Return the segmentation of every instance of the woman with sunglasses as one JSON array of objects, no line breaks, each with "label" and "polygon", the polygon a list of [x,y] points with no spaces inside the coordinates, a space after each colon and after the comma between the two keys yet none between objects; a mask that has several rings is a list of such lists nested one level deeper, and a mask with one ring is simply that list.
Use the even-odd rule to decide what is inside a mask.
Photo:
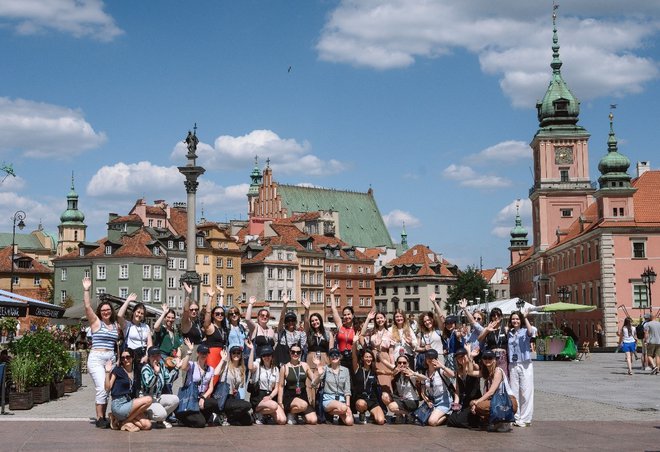
[{"label": "woman with sunglasses", "polygon": [[497,365],[503,370],[505,375],[508,375],[508,365],[507,350],[508,344],[507,335],[508,331],[504,323],[501,309],[497,308],[493,308],[490,313],[489,318],[489,323],[479,336],[479,341],[483,343],[484,349],[494,352],[497,360]]},{"label": "woman with sunglasses", "polygon": [[279,334],[278,341],[275,351],[275,355],[277,363],[280,367],[289,361],[289,355],[288,350],[292,344],[299,344],[303,351],[303,355],[301,359],[305,358],[305,353],[307,345],[307,338],[305,333],[297,328],[297,317],[294,311],[287,311],[287,306],[290,299],[286,293],[282,297],[283,306],[280,314],[280,318],[278,324],[278,330]]},{"label": "woman with sunglasses", "polygon": [[324,412],[332,416],[338,416],[340,422],[347,426],[352,426],[354,421],[350,403],[351,395],[351,379],[349,370],[340,364],[341,355],[338,349],[333,348],[329,351],[328,355],[330,362],[329,366],[322,365],[320,361],[315,358],[315,364],[317,365],[319,372],[318,376],[314,379],[313,386],[317,386],[323,380],[323,399],[318,402],[322,404]]},{"label": "woman with sunglasses", "polygon": [[[204,332],[206,340],[206,344],[209,348],[208,364],[216,370],[221,360],[221,351],[226,349],[228,344],[229,328],[223,304],[223,297],[224,289],[218,286],[220,293],[218,301],[218,305],[207,312],[204,321]],[[211,288],[207,288],[210,302],[213,303],[215,292]],[[218,378],[214,376],[214,384],[217,384]]]},{"label": "woman with sunglasses", "polygon": [[354,322],[354,311],[352,307],[348,306],[344,307],[342,311],[342,316],[340,317],[334,293],[339,289],[339,285],[335,283],[330,290],[331,308],[334,322],[338,328],[336,336],[336,346],[341,354],[341,365],[347,368],[352,367],[352,348],[355,337]]},{"label": "woman with sunglasses", "polygon": [[251,318],[253,306],[256,301],[256,297],[253,296],[248,299],[248,305],[245,318],[251,340],[255,347],[255,356],[260,358],[261,349],[267,345],[273,349],[275,346],[275,339],[276,335],[274,329],[268,325],[270,318],[270,312],[264,308],[260,309],[257,314],[257,322],[255,323]]},{"label": "woman with sunglasses", "polygon": [[417,389],[420,383],[425,380],[424,376],[414,371],[410,368],[408,358],[405,356],[399,356],[395,362],[396,367],[393,373],[393,392],[394,399],[388,406],[389,411],[395,414],[396,418],[396,423],[412,423],[411,414],[419,407],[419,393]]},{"label": "woman with sunglasses", "polygon": [[96,428],[108,428],[109,424],[106,418],[107,400],[108,395],[105,385],[105,365],[108,361],[116,362],[116,353],[119,336],[119,328],[114,310],[108,301],[100,302],[95,312],[92,307],[90,294],[91,280],[88,276],[82,280],[83,290],[83,299],[86,315],[92,335],[92,344],[87,363],[89,373],[94,383],[95,392]]},{"label": "woman with sunglasses", "polygon": [[269,416],[279,425],[283,425],[287,423],[287,418],[282,407],[278,405],[277,401],[279,374],[279,368],[273,364],[273,348],[267,345],[262,348],[260,358],[254,359],[255,348],[252,343],[248,343],[250,351],[248,366],[252,376],[251,380],[250,401],[255,417],[255,424],[262,425],[265,421],[265,416]]},{"label": "woman with sunglasses", "polygon": [[147,361],[146,351],[153,345],[152,334],[151,330],[148,324],[144,322],[146,311],[146,306],[142,303],[135,304],[130,321],[125,319],[125,315],[130,303],[136,300],[138,296],[134,293],[130,293],[117,313],[118,322],[122,330],[124,337],[124,347],[133,350],[135,359],[134,368],[135,378],[139,383],[142,367]]},{"label": "woman with sunglasses", "polygon": [[157,423],[156,425],[165,428],[171,428],[172,424],[166,420],[175,410],[179,404],[179,400],[178,396],[170,393],[171,385],[173,380],[171,371],[166,367],[160,349],[152,345],[147,352],[148,361],[143,366],[141,372],[142,389],[144,390],[145,394],[151,396],[153,400],[150,410],[151,420]]},{"label": "woman with sunglasses", "polygon": [[[325,366],[329,363],[327,354],[331,348],[334,348],[334,339],[333,335],[328,333],[324,326],[322,316],[317,313],[309,314],[310,303],[306,298],[302,298],[302,303],[305,309],[305,314],[304,329],[306,332],[306,340],[308,347],[307,363],[313,373],[317,373],[317,367],[315,363],[315,357]],[[315,406],[315,392],[311,385],[311,382],[308,381],[307,389],[309,402],[311,406]]]},{"label": "woman with sunglasses", "polygon": [[[510,423],[502,423],[498,425],[489,424],[490,414],[490,406],[491,400],[497,391],[501,389],[502,385],[507,386],[506,377],[503,370],[497,365],[495,353],[491,350],[487,350],[482,353],[482,359],[481,375],[484,380],[484,389],[485,391],[481,397],[470,401],[471,412],[479,417],[481,426],[488,426],[488,430],[502,432],[510,431],[511,427]],[[517,401],[515,397],[509,395],[513,405],[513,412],[517,412]]]},{"label": "woman with sunglasses", "polygon": [[484,328],[482,324],[483,322],[483,314],[480,310],[473,313],[469,312],[467,299],[461,299],[459,302],[459,306],[470,324],[470,330],[465,336],[465,346],[469,345],[472,352],[478,353],[480,351],[479,336],[483,332]]},{"label": "woman with sunglasses", "polygon": [[475,428],[479,426],[479,419],[471,410],[471,401],[481,398],[480,377],[479,366],[473,360],[473,352],[469,344],[464,348],[459,349],[455,352],[456,368],[456,379],[458,398],[458,402],[452,408],[452,413],[448,416],[447,425],[451,427],[464,428]]},{"label": "woman with sunglasses", "polygon": [[220,377],[219,381],[229,384],[229,394],[223,409],[227,419],[228,424],[246,426],[252,424],[252,417],[250,413],[251,408],[251,404],[244,399],[246,392],[246,371],[243,359],[243,350],[240,346],[234,345],[229,349],[229,353],[222,351],[222,359],[219,366],[214,371],[214,377]]},{"label": "woman with sunglasses", "polygon": [[290,348],[290,361],[280,369],[280,374],[278,386],[278,404],[287,414],[287,424],[295,424],[297,416],[304,416],[305,423],[313,425],[317,423],[317,416],[313,409],[309,404],[306,389],[306,379],[314,379],[314,374],[305,362],[301,362],[302,349],[299,344],[293,344]]},{"label": "woman with sunglasses", "polygon": [[[198,387],[200,412],[177,412],[176,416],[180,424],[194,428],[202,428],[207,425],[213,425],[215,419],[219,419],[221,412],[218,405],[217,400],[212,397],[214,387],[213,382],[214,368],[208,364],[209,348],[205,343],[198,345],[196,350],[197,360],[188,362],[187,360],[181,364],[181,369],[186,372],[185,381]],[[189,351],[186,356],[191,356],[193,352]]]},{"label": "woman with sunglasses", "polygon": [[378,370],[376,364],[376,356],[372,350],[368,348],[362,348],[362,357],[359,357],[358,344],[354,343],[352,351],[353,370],[352,387],[352,395],[353,405],[359,416],[359,422],[366,425],[366,412],[369,411],[373,422],[378,425],[383,425],[385,422],[385,414],[379,400],[378,387]]},{"label": "woman with sunglasses", "polygon": [[147,411],[152,403],[152,398],[148,396],[138,397],[138,386],[134,380],[133,363],[134,351],[127,349],[121,353],[119,365],[114,366],[112,361],[108,361],[105,366],[105,384],[106,390],[110,391],[112,398],[110,418],[110,425],[113,430],[120,430],[134,432],[151,429],[151,422],[147,417]]},{"label": "woman with sunglasses", "polygon": [[[392,402],[392,378],[391,374],[394,367],[390,353],[390,348],[392,344],[391,334],[387,327],[387,319],[384,313],[376,311],[375,307],[368,313],[367,318],[362,327],[359,342],[371,350],[375,359],[374,361],[378,383],[382,394],[382,403],[387,405]],[[373,320],[374,324],[373,328],[368,331],[368,324]]]},{"label": "woman with sunglasses", "polygon": [[200,317],[200,304],[192,300],[192,287],[184,282],[183,287],[186,293],[181,320],[181,332],[184,338],[188,338],[195,345],[200,344],[204,338],[202,323],[205,316],[204,310],[202,311],[202,315]]},{"label": "woman with sunglasses", "polygon": [[450,388],[451,382],[448,378],[452,378],[455,376],[454,372],[439,361],[437,352],[432,349],[425,353],[425,362],[427,370],[425,375],[424,388],[421,394],[424,401],[429,407],[433,409],[427,423],[430,426],[437,426],[443,424],[446,420],[447,415],[450,411],[452,402],[451,392],[452,388]]}]

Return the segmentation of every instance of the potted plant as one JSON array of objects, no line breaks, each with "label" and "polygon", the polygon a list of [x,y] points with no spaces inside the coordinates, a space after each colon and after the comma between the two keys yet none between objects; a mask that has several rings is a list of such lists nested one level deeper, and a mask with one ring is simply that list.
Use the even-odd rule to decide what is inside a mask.
[{"label": "potted plant", "polygon": [[9,365],[15,390],[9,393],[9,408],[12,410],[24,410],[31,409],[33,405],[33,394],[30,388],[34,380],[36,372],[36,364],[33,358],[28,355],[17,355],[11,361]]},{"label": "potted plant", "polygon": [[55,399],[63,396],[65,392],[65,386],[64,379],[66,375],[75,364],[75,360],[62,346],[62,350],[58,353],[53,362],[52,372],[53,378],[51,385],[51,399]]}]

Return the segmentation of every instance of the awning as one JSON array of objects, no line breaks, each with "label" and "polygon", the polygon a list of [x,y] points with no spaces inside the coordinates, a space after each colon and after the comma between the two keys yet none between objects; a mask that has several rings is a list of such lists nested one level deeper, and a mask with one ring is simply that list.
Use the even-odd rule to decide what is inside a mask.
[{"label": "awning", "polygon": [[15,317],[24,317],[28,314],[31,316],[51,318],[61,318],[66,310],[62,307],[46,302],[15,294],[11,292],[0,290],[0,316]]}]

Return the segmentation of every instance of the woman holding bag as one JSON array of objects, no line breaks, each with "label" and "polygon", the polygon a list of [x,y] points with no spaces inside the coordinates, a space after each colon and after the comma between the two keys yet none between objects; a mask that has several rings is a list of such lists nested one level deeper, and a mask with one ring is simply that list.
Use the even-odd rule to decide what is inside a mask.
[{"label": "woman holding bag", "polygon": [[[487,350],[482,353],[482,362],[481,375],[485,382],[484,386],[485,392],[481,397],[470,402],[471,412],[479,416],[481,426],[488,426],[489,431],[507,432],[511,430],[511,422],[491,422],[491,402],[496,393],[506,392],[506,377],[503,370],[497,365],[495,352]],[[517,410],[517,401],[514,397],[509,395],[511,402],[511,408],[510,419],[514,420],[514,414]]]},{"label": "woman holding bag", "polygon": [[[451,392],[453,388],[451,382],[448,378],[452,378],[455,376],[453,371],[447,367],[438,360],[439,354],[433,349],[426,351],[425,362],[427,370],[420,394],[426,406],[422,409],[427,412],[431,409],[425,424],[431,426],[437,426],[443,424],[446,420],[447,415],[450,411],[452,401]],[[425,419],[420,419],[423,424]]]},{"label": "woman holding bag", "polygon": [[[176,410],[176,416],[179,422],[183,425],[194,428],[204,428],[207,424],[212,425],[214,419],[219,419],[220,410],[217,401],[212,396],[214,388],[213,381],[214,368],[208,364],[209,349],[207,345],[203,343],[197,347],[197,360],[194,362],[184,362],[180,369],[186,371],[186,376],[184,380],[186,386],[191,384],[197,386],[199,410],[184,411]],[[192,350],[188,350],[187,357],[193,354]]]},{"label": "woman holding bag", "polygon": [[[374,359],[374,363],[377,373],[377,378],[382,395],[382,403],[386,406],[392,402],[392,372],[394,368],[390,357],[391,335],[387,328],[387,320],[384,313],[378,312],[374,308],[368,313],[367,318],[362,327],[360,338],[360,342],[367,348],[371,349]],[[367,330],[368,325],[373,319],[374,325],[371,330]]]},{"label": "woman holding bag", "polygon": [[251,404],[244,399],[246,392],[246,374],[245,365],[243,359],[243,349],[239,346],[235,345],[230,348],[229,353],[223,352],[221,362],[214,372],[215,377],[220,376],[219,385],[223,384],[227,385],[228,392],[224,406],[221,399],[218,403],[223,410],[226,416],[228,424],[246,426],[252,424],[252,417],[250,414]]}]

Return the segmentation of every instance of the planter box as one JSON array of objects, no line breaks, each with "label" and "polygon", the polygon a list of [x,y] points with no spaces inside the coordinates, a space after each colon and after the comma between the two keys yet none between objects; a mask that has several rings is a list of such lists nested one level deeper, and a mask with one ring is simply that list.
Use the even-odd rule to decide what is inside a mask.
[{"label": "planter box", "polygon": [[74,378],[65,378],[63,381],[64,388],[64,392],[67,393],[72,393],[76,391],[77,390],[77,386]]},{"label": "planter box", "polygon": [[38,404],[45,403],[50,401],[50,385],[43,385],[45,386],[33,387],[31,389],[33,396],[33,400],[34,404]]},{"label": "planter box", "polygon": [[33,395],[31,391],[22,393],[14,392],[9,392],[9,410],[28,410],[32,408],[34,404],[33,401]]},{"label": "planter box", "polygon": [[64,396],[65,392],[65,386],[63,381],[59,381],[61,382],[52,382],[50,388],[50,396],[51,400],[53,400],[61,397]]}]

